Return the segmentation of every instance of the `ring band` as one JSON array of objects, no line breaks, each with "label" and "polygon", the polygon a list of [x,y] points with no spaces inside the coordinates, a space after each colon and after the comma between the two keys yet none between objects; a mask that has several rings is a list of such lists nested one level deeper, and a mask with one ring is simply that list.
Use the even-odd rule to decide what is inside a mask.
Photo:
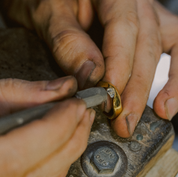
[{"label": "ring band", "polygon": [[106,89],[111,88],[114,90],[114,96],[112,100],[113,100],[112,110],[108,113],[104,112],[106,116],[110,119],[114,119],[121,113],[122,109],[121,99],[119,94],[115,86],[110,83],[102,81],[100,81],[97,85],[97,86],[102,87]]}]

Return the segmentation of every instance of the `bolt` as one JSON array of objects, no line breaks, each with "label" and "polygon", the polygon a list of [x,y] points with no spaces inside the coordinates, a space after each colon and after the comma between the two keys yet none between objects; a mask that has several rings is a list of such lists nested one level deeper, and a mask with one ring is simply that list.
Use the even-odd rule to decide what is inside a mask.
[{"label": "bolt", "polygon": [[141,144],[136,141],[131,141],[129,145],[130,150],[134,152],[136,152],[140,150],[141,150],[142,147]]},{"label": "bolt", "polygon": [[117,154],[113,149],[106,146],[104,146],[99,148],[93,153],[93,154],[91,158],[91,161],[90,162],[93,167],[97,172],[99,174],[111,174],[114,170],[117,163],[119,159],[118,155]]},{"label": "bolt", "polygon": [[139,134],[138,134],[136,138],[137,138],[138,142],[139,141],[143,140],[143,135]]},{"label": "bolt", "polygon": [[102,177],[106,176],[113,177],[124,176],[127,170],[128,164],[128,160],[126,155],[122,148],[121,148],[116,144],[111,142],[105,141],[99,141],[88,145],[87,149],[81,157],[81,165],[84,172],[86,176],[90,177],[94,177],[98,176]]},{"label": "bolt", "polygon": [[157,121],[150,124],[150,130],[154,131],[161,125],[161,121]]}]

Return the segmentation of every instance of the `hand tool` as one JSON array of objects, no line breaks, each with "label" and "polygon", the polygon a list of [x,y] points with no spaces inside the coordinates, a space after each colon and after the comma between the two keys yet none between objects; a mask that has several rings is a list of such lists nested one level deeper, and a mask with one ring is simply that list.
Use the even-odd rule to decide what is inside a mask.
[{"label": "hand tool", "polygon": [[[48,103],[44,104],[34,107],[12,114],[0,118],[0,135],[3,134],[4,134],[13,129],[23,125],[36,119],[38,119],[44,116],[49,110],[55,106],[58,102],[50,102],[52,103]],[[107,91],[107,90],[101,87],[94,87],[81,91],[77,92],[75,96],[76,98],[84,100],[88,109],[89,108],[99,105],[104,102],[107,101],[107,93],[110,93],[112,91],[110,90]]]}]

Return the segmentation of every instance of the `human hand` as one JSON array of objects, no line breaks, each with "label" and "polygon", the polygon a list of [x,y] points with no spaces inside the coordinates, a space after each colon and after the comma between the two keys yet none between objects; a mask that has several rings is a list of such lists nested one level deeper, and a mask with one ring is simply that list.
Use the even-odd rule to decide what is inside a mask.
[{"label": "human hand", "polygon": [[[26,0],[17,0],[11,1],[6,0],[5,2],[9,8],[8,15],[13,19],[31,29],[35,29],[39,35],[44,39],[49,46],[60,67],[68,74],[75,75],[78,81],[80,89],[86,88],[96,84],[102,77],[104,81],[110,82],[117,87],[122,99],[123,107],[122,113],[112,123],[112,125],[118,135],[125,137],[131,136],[141,116],[146,104],[153,79],[156,68],[161,52],[161,38],[158,19],[153,7],[153,0],[135,0],[131,1],[127,0],[124,1],[120,0],[81,0],[77,1],[69,0],[50,0],[46,1]],[[101,23],[104,27],[104,32],[102,54],[93,42],[85,32],[92,22],[93,12],[92,2],[96,10]],[[110,110],[109,103],[106,107],[106,111]]]},{"label": "human hand", "polygon": [[[4,177],[39,176],[43,177],[48,176],[64,177],[67,173],[70,166],[83,152],[86,148],[91,126],[93,122],[95,114],[94,110],[86,110],[86,104],[81,100],[73,98],[61,102],[57,105],[41,119],[32,122],[28,124],[13,130],[6,134],[0,137],[0,154],[1,158],[0,163],[0,176]],[[72,76],[50,81],[29,82],[27,81],[9,79],[5,80],[0,80],[0,98],[1,116],[36,105],[51,101],[64,99],[72,96],[76,92],[77,86],[76,80]]]},{"label": "human hand", "polygon": [[177,70],[178,66],[178,16],[174,15],[163,7],[159,2],[155,1],[154,6],[157,12],[159,18],[160,24],[161,33],[162,43],[163,52],[167,53],[171,55],[171,63],[169,73],[169,79],[165,86],[164,87],[159,93],[156,98],[154,102],[154,109],[157,114],[161,117],[165,119],[171,120],[173,117],[178,111],[178,94],[177,90],[178,86],[178,74]]}]

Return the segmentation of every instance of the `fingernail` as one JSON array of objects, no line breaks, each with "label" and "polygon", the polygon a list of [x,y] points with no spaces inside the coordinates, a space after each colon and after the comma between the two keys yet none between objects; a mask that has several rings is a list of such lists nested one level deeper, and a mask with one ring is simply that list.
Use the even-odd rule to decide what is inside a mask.
[{"label": "fingernail", "polygon": [[46,90],[58,90],[66,81],[72,77],[73,76],[68,76],[64,77],[51,81],[50,80],[46,86]]},{"label": "fingernail", "polygon": [[93,124],[95,117],[96,113],[95,110],[91,109],[90,115],[90,119],[91,125]]},{"label": "fingernail", "polygon": [[165,104],[165,109],[167,117],[171,122],[172,119],[178,111],[178,100],[174,99],[176,98],[170,98],[172,99],[168,99]]},{"label": "fingernail", "polygon": [[126,120],[128,131],[130,135],[131,137],[132,135],[133,134],[136,127],[138,123],[139,118],[137,118],[139,117],[134,114],[133,113],[129,114],[127,117],[126,115]]},{"label": "fingernail", "polygon": [[87,60],[81,67],[78,72],[77,72],[75,76],[77,80],[79,85],[79,89],[82,89],[86,87],[90,84],[90,80],[89,80],[92,73],[96,66],[95,66],[94,62],[93,62],[89,60]]}]

